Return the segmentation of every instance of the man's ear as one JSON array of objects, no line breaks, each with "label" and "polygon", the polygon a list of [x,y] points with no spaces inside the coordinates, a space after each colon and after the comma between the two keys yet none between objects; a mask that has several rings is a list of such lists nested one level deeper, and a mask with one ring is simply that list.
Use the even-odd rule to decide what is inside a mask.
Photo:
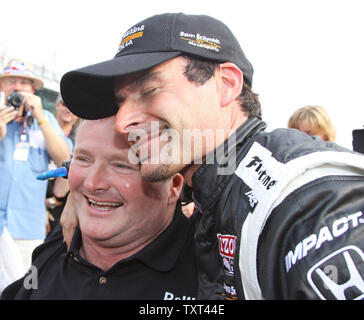
[{"label": "man's ear", "polygon": [[243,76],[242,72],[235,64],[228,62],[219,64],[219,70],[221,85],[220,105],[223,107],[228,105],[236,99],[240,95],[243,85]]},{"label": "man's ear", "polygon": [[168,200],[168,204],[175,204],[178,200],[181,194],[184,179],[182,175],[178,173],[172,178],[170,186],[170,194]]}]

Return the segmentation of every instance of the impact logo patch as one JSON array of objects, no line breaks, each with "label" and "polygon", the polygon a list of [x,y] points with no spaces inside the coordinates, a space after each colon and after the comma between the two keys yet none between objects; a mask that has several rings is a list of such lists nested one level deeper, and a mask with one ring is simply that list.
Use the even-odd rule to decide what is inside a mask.
[{"label": "impact logo patch", "polygon": [[333,241],[334,239],[342,236],[348,231],[358,227],[359,226],[364,223],[363,214],[361,211],[339,218],[334,221],[331,226],[323,226],[320,230],[318,234],[312,234],[307,237],[298,243],[295,248],[289,251],[285,257],[285,261],[286,271],[289,272],[292,267],[299,261],[304,258],[309,254],[319,249],[328,242]]}]

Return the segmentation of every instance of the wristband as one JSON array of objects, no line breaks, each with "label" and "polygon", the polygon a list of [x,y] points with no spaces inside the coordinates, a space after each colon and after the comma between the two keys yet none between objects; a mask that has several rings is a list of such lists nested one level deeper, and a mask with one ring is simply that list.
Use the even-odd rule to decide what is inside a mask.
[{"label": "wristband", "polygon": [[48,121],[44,115],[43,118],[39,121],[38,122],[38,126],[40,126],[45,123],[48,123]]}]

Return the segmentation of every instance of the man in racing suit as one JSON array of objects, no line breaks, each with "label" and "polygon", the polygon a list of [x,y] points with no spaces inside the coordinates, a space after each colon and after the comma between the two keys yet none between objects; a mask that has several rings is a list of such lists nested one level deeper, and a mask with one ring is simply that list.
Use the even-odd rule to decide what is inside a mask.
[{"label": "man in racing suit", "polygon": [[233,175],[216,175],[217,165],[202,165],[193,176],[193,198],[201,213],[196,240],[198,255],[201,261],[200,296],[215,299],[220,295],[230,299],[238,298],[255,299],[358,299],[364,296],[364,266],[363,243],[364,219],[364,196],[363,157],[349,153],[344,148],[310,137],[295,130],[279,129],[269,133],[263,131],[265,123],[252,116],[236,131],[236,147],[237,167]]},{"label": "man in racing suit", "polygon": [[[327,143],[296,130],[279,129],[269,133],[264,131],[265,123],[260,120],[260,106],[256,95],[251,92],[253,70],[231,31],[219,21],[210,17],[179,14],[162,14],[146,19],[130,28],[123,36],[115,58],[101,63],[65,73],[61,82],[62,96],[72,112],[81,118],[95,119],[116,115],[114,129],[130,137],[137,130],[146,130],[148,137],[132,144],[140,151],[152,141],[160,140],[164,128],[172,129],[182,137],[185,129],[209,130],[215,134],[220,127],[230,132],[220,140],[216,133],[213,148],[204,145],[203,164],[196,165],[197,156],[182,164],[149,163],[150,154],[140,161],[143,178],[149,181],[159,181],[178,171],[183,173],[187,183],[192,189],[191,196],[200,212],[195,238],[199,271],[199,299],[359,299],[364,297],[364,234],[363,229],[364,213],[364,157],[332,143]],[[66,235],[74,226],[73,212],[64,212],[62,220]],[[152,135],[151,124],[153,120],[162,125],[157,135]]]}]

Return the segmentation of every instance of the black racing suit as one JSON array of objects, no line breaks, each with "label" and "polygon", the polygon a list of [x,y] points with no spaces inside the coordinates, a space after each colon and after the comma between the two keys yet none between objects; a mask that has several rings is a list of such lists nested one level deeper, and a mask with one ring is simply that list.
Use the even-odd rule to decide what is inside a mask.
[{"label": "black racing suit", "polygon": [[[199,261],[199,299],[364,299],[364,157],[332,143],[328,143],[291,129],[279,129],[265,133],[265,123],[253,117],[248,119],[218,151],[224,150],[224,159],[215,152],[214,161],[206,162],[194,174],[192,180],[193,189],[192,196],[200,213],[196,233],[197,256]],[[219,169],[233,165],[237,159],[233,170],[222,173]]]}]

